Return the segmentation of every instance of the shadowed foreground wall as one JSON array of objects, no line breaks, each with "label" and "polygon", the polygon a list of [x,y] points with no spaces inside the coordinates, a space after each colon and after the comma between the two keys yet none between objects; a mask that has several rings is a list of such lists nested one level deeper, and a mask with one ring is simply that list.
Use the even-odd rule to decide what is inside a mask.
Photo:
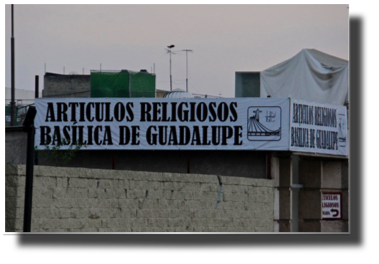
[{"label": "shadowed foreground wall", "polygon": [[[31,232],[38,232],[273,232],[273,211],[274,205],[272,180],[220,176],[223,183],[221,201],[216,208],[220,187],[216,175],[185,174],[111,170],[35,166]],[[25,179],[25,165],[7,165],[6,166],[6,232],[22,232]]]},{"label": "shadowed foreground wall", "polygon": [[[266,164],[266,152],[262,151],[241,151],[237,150],[233,151],[221,150],[194,150],[190,151],[180,150],[158,150],[154,151],[148,150],[87,150],[83,147],[68,164],[66,164],[49,159],[52,155],[46,151],[39,151],[37,164],[47,166],[76,167],[81,168],[104,169],[109,169],[139,171],[182,173],[187,173],[188,169],[195,174],[215,174],[242,177],[257,178],[267,179]],[[27,134],[22,131],[22,127],[16,128],[6,128],[6,164],[26,164],[26,148]]]}]

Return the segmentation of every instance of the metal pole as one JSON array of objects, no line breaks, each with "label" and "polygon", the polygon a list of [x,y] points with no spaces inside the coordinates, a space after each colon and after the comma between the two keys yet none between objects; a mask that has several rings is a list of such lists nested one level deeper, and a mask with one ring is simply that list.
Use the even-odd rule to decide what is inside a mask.
[{"label": "metal pole", "polygon": [[39,98],[39,76],[37,75],[35,75],[35,98]]},{"label": "metal pole", "polygon": [[170,91],[172,91],[172,81],[171,66],[171,48],[170,50]]},{"label": "metal pole", "polygon": [[186,52],[186,92],[188,92],[188,52],[192,52],[192,50],[188,49],[186,49],[182,50]]},{"label": "metal pole", "polygon": [[[39,98],[39,76],[37,75],[35,75],[35,98]],[[35,153],[35,164],[38,165],[38,153]]]},{"label": "metal pole", "polygon": [[33,181],[34,159],[34,135],[35,137],[34,119],[36,114],[36,110],[34,106],[29,106],[29,108],[24,121],[23,125],[24,129],[27,133],[27,139],[26,172],[25,187],[24,210],[24,215],[23,232],[30,232],[31,228],[32,204]]},{"label": "metal pole", "polygon": [[186,92],[188,92],[188,53],[186,49]]},{"label": "metal pole", "polygon": [[14,46],[15,42],[14,35],[14,12],[13,3],[11,6],[11,104],[10,102],[11,110],[11,126],[15,126],[16,121],[15,118],[16,113],[15,102],[15,55]]},{"label": "metal pole", "polygon": [[165,49],[169,52],[170,56],[170,66],[169,64],[170,68],[170,91],[172,91],[172,77],[171,68],[172,64],[171,59],[172,48],[173,48],[176,46],[172,44],[171,45],[166,47],[169,49]]},{"label": "metal pole", "polygon": [[33,181],[34,158],[34,139],[35,129],[33,124],[32,126],[28,128],[27,135],[27,151],[26,170],[25,193],[24,215],[24,219],[23,232],[30,232],[31,230],[31,226],[32,204]]}]

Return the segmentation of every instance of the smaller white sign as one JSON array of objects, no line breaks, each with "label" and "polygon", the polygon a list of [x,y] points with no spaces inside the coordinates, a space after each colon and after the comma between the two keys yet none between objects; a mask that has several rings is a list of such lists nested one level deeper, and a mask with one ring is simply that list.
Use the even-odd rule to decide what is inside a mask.
[{"label": "smaller white sign", "polygon": [[323,192],[322,195],[322,200],[321,209],[322,219],[342,219],[342,195],[341,193]]},{"label": "smaller white sign", "polygon": [[313,153],[317,153],[348,156],[349,150],[348,141],[347,118],[347,108],[344,106],[319,103],[313,102],[309,102],[301,100],[291,99],[290,128],[290,150],[295,151]]}]

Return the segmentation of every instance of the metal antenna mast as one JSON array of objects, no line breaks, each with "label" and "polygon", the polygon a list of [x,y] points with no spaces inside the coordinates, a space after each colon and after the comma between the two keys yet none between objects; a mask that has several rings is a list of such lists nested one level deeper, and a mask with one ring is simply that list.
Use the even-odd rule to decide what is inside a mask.
[{"label": "metal antenna mast", "polygon": [[166,49],[167,51],[170,55],[170,91],[172,91],[172,80],[171,65],[171,54],[176,54],[174,53],[173,53],[171,49],[175,47],[176,46],[172,44],[172,45],[166,47],[169,49]]},{"label": "metal antenna mast", "polygon": [[193,50],[187,49],[182,50],[186,52],[186,92],[188,92],[188,52],[193,52]]}]

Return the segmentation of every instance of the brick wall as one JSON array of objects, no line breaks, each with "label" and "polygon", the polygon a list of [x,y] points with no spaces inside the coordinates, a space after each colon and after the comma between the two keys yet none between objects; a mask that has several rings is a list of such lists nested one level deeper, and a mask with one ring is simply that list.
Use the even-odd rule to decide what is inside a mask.
[{"label": "brick wall", "polygon": [[[216,175],[185,174],[93,169],[79,168],[69,168],[42,166],[35,166],[31,232],[38,232],[273,232],[273,180],[221,176],[223,184],[221,201],[215,210],[220,188]],[[6,232],[22,232],[25,179],[25,165],[7,165],[6,166]]]}]

